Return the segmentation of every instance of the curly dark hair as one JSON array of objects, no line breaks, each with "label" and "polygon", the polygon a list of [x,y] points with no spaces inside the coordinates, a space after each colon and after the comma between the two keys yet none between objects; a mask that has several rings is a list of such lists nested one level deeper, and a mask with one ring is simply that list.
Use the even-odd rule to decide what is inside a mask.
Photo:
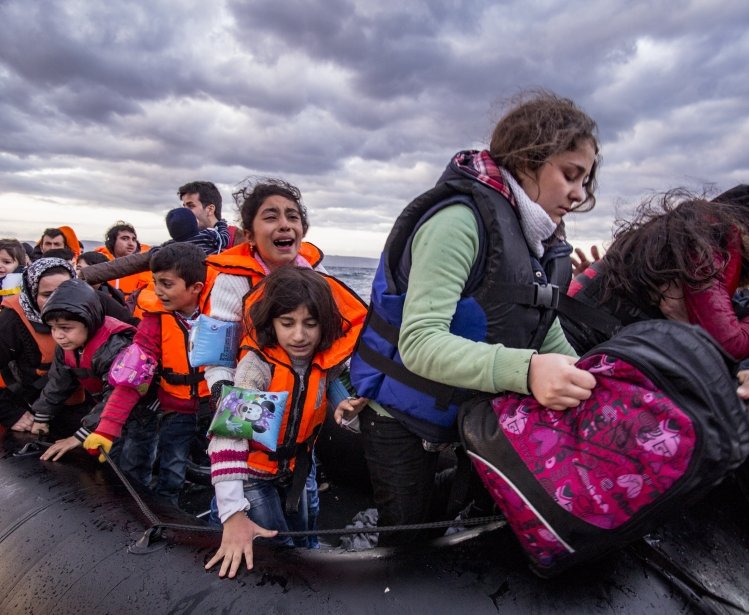
[{"label": "curly dark hair", "polygon": [[602,260],[601,283],[603,291],[600,302],[628,300],[643,308],[658,306],[669,283],[676,282],[696,290],[702,290],[710,286],[726,267],[730,248],[738,242],[741,252],[742,283],[746,283],[749,261],[744,239],[748,236],[746,208],[733,203],[708,201],[682,189],[676,189],[660,195],[654,195],[639,205],[631,222],[618,220],[613,242]]},{"label": "curly dark hair", "polygon": [[141,244],[137,239],[137,233],[134,227],[125,221],[119,220],[105,232],[105,246],[112,256],[114,257],[114,247],[120,232],[125,231],[132,233],[136,238],[136,243],[137,245],[136,252],[139,252],[141,248]]},{"label": "curly dark hair", "polygon": [[596,173],[601,161],[596,122],[570,99],[561,97],[547,90],[539,89],[522,92],[507,101],[508,109],[494,128],[490,143],[489,152],[496,163],[508,170],[518,182],[522,171],[536,171],[553,155],[574,150],[587,140],[593,145],[595,160],[585,184],[586,198],[572,210],[581,212],[593,210],[596,200],[594,194],[597,187]]},{"label": "curly dark hair", "polygon": [[295,186],[281,179],[275,178],[247,178],[232,195],[239,210],[244,231],[252,231],[253,223],[258,211],[268,197],[276,195],[286,198],[295,203],[299,211],[304,234],[308,232],[309,225],[306,207],[303,204],[300,190]]}]

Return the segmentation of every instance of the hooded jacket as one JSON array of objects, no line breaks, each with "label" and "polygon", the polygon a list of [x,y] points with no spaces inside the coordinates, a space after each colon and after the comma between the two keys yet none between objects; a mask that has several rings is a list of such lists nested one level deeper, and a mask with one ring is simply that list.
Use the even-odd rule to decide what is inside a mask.
[{"label": "hooded jacket", "polygon": [[[41,317],[46,318],[52,311],[64,310],[77,316],[85,325],[88,331],[88,339],[80,349],[63,351],[61,347],[56,347],[54,360],[48,376],[48,380],[39,398],[32,407],[37,422],[49,422],[69,396],[81,383],[97,402],[108,392],[107,376],[112,363],[121,350],[131,343],[135,332],[134,327],[104,314],[101,302],[95,291],[82,280],[69,280],[60,285],[46,303]],[[88,427],[92,421],[84,419]]]}]

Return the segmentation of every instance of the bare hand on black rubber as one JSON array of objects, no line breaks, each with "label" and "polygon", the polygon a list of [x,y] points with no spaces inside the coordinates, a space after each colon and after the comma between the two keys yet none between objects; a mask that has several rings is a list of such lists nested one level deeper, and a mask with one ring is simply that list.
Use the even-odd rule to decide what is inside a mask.
[{"label": "bare hand on black rubber", "polygon": [[224,522],[221,545],[219,549],[204,567],[208,571],[221,560],[221,566],[219,572],[220,577],[234,578],[242,562],[243,556],[246,561],[248,572],[253,566],[253,540],[257,537],[272,537],[277,534],[277,530],[268,530],[254,523],[243,510],[235,513]]},{"label": "bare hand on black rubber", "polygon": [[577,407],[581,401],[588,399],[596,383],[593,375],[574,366],[576,359],[566,355],[551,353],[533,355],[531,359],[528,378],[530,392],[537,401],[546,407],[555,410],[562,410]]},{"label": "bare hand on black rubber", "polygon": [[43,461],[58,461],[68,452],[82,445],[82,443],[74,436],[70,436],[70,437],[58,440],[47,449],[39,458]]}]

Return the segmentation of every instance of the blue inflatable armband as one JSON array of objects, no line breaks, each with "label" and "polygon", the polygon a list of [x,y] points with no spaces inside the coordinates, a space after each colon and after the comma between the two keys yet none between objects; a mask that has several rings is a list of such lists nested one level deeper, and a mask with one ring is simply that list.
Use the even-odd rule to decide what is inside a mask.
[{"label": "blue inflatable armband", "polygon": [[188,353],[190,364],[195,367],[207,365],[229,367],[236,367],[239,344],[239,337],[241,326],[239,322],[232,322],[222,321],[202,314],[193,322],[189,337],[189,349]]},{"label": "blue inflatable armband", "polygon": [[275,452],[288,397],[288,392],[263,392],[222,385],[222,395],[217,405],[217,409],[207,433],[226,437],[247,439],[251,441],[250,448]]}]

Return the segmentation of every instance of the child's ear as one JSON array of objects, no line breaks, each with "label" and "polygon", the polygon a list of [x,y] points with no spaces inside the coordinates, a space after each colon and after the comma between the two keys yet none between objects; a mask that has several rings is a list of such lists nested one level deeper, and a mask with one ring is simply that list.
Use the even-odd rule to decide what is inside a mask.
[{"label": "child's ear", "polygon": [[202,282],[197,282],[195,283],[189,287],[190,292],[191,292],[196,295],[199,295],[202,291],[204,287],[204,283]]}]

